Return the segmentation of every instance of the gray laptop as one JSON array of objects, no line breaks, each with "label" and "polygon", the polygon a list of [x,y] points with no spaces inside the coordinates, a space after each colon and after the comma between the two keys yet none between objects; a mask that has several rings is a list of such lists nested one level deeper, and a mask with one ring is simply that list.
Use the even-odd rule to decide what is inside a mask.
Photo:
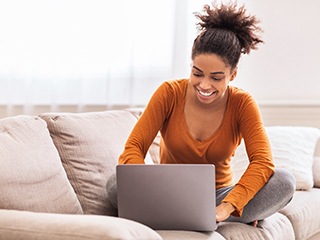
[{"label": "gray laptop", "polygon": [[119,217],[130,219],[144,224],[156,230],[183,230],[206,231],[212,231],[216,229],[216,225],[215,170],[214,165],[174,164],[165,164],[151,165],[117,165],[117,172],[118,210]]}]

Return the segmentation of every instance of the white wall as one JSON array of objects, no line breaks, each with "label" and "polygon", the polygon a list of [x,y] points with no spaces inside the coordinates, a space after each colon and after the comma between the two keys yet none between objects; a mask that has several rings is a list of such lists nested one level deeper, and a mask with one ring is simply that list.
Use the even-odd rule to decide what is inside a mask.
[{"label": "white wall", "polygon": [[[4,99],[0,111],[5,111],[5,114],[16,113],[14,108],[17,103],[22,104],[19,109],[27,113],[34,102],[41,100],[46,104],[52,103],[55,110],[57,105],[64,102],[62,96],[66,94],[71,100],[71,105],[80,102],[81,110],[84,104],[106,102],[110,105],[112,96],[119,96],[124,99],[131,94],[126,94],[131,88],[125,86],[135,86],[135,95],[141,96],[141,102],[147,101],[158,85],[163,81],[168,80],[164,75],[173,78],[189,77],[190,71],[190,56],[191,48],[196,32],[195,18],[193,12],[201,11],[204,4],[209,3],[214,0],[172,0],[177,6],[175,15],[182,16],[171,28],[165,27],[177,35],[173,45],[168,47],[160,47],[156,53],[146,51],[145,55],[136,50],[139,54],[133,55],[127,49],[122,47],[122,52],[129,52],[128,57],[115,51],[117,56],[121,56],[120,60],[131,63],[133,56],[146,59],[150,56],[150,62],[154,63],[157,58],[159,52],[164,52],[168,60],[164,63],[169,66],[167,71],[155,77],[158,82],[151,82],[149,75],[155,75],[153,69],[147,67],[145,78],[136,77],[138,84],[125,85],[123,88],[119,88],[119,81],[107,82],[102,81],[98,84],[88,88],[91,78],[87,78],[87,74],[81,75],[81,73],[95,73],[93,77],[100,69],[102,76],[106,70],[104,60],[107,54],[103,54],[99,51],[84,48],[83,54],[76,53],[76,61],[73,61],[73,50],[61,60],[70,59],[66,61],[54,60],[53,63],[58,62],[57,66],[43,59],[41,55],[52,56],[45,51],[36,54],[30,46],[21,59],[19,47],[24,50],[26,39],[17,34],[11,42],[10,33],[20,33],[10,21],[4,21],[0,28],[9,30],[4,32],[0,46],[0,58],[4,59],[1,70],[8,75],[7,79],[0,79],[0,101]],[[245,89],[252,93],[261,105],[316,105],[320,108],[320,86],[317,69],[320,68],[320,28],[318,24],[320,20],[320,0],[238,0],[239,5],[245,3],[248,12],[256,15],[262,20],[261,24],[265,31],[262,35],[266,43],[257,51],[253,51],[249,56],[243,56],[239,66],[239,73],[233,84]],[[68,73],[73,67],[80,66],[79,71],[75,69],[75,78],[84,77],[86,85],[68,88],[67,81],[47,83],[43,81],[39,84],[36,77],[33,85],[29,79],[15,87],[12,81],[20,81],[15,70],[10,68],[10,62],[21,63],[23,73],[30,71],[25,67],[31,65],[39,72],[45,72],[46,66],[55,74],[47,79],[55,79],[56,74],[64,70]],[[173,9],[165,8],[161,9],[157,8],[167,20]],[[169,38],[173,38],[174,34],[161,34],[160,41],[170,43]],[[99,37],[101,31],[97,31],[96,39],[103,43],[110,39],[109,35]],[[37,43],[43,43],[42,39],[36,37],[39,35],[26,34],[26,38],[31,41],[35,37]],[[38,55],[37,61],[44,65],[31,64],[33,61],[28,61],[29,55],[33,57]],[[7,51],[8,43],[19,43],[17,47],[11,47],[13,52]],[[50,28],[46,29],[47,35],[40,31],[39,36],[51,37],[51,32]],[[8,11],[3,3],[12,2],[0,0],[2,12]],[[15,19],[14,14],[9,11],[9,14],[4,14],[0,16],[10,16],[9,20]],[[103,5],[112,1],[102,1],[95,1],[95,3]],[[83,33],[81,23],[78,27],[81,38]],[[55,87],[54,91],[46,89],[50,84]],[[64,43],[63,38],[57,38],[63,47]],[[42,93],[34,96],[29,90]],[[97,64],[90,59],[102,59]],[[171,52],[172,48],[175,54],[171,62]],[[80,5],[84,6],[88,1],[83,0]],[[68,6],[72,6],[72,1],[66,1]],[[71,48],[77,50],[69,39]],[[72,67],[68,66],[67,62],[76,64]],[[110,91],[115,84],[117,91]],[[30,14],[36,23],[37,17]],[[65,53],[57,44],[60,53]],[[101,17],[109,13],[102,11]],[[117,71],[122,77],[125,72]],[[39,48],[38,44],[33,44],[34,48]],[[82,42],[79,42],[79,50],[82,46]],[[128,77],[132,77],[130,68]],[[97,57],[91,54],[97,52]],[[76,93],[70,97],[70,92]],[[55,1],[47,0],[50,4]],[[81,59],[80,55],[87,56]],[[55,60],[59,57],[50,57]],[[20,6],[19,10],[25,12]],[[31,1],[36,5],[37,1]],[[108,46],[114,44],[102,44]],[[82,16],[81,10],[78,15]],[[61,0],[60,5],[65,1]],[[54,51],[49,47],[50,52]],[[169,9],[166,13],[164,9]],[[38,33],[37,28],[34,33]],[[67,27],[65,31],[69,33]],[[62,70],[58,68],[62,65]],[[140,73],[140,68],[136,71]],[[9,98],[9,107],[7,103]],[[64,9],[63,13],[67,13]]]},{"label": "white wall", "polygon": [[264,32],[262,35],[266,43],[260,46],[260,49],[247,56],[243,57],[239,66],[239,74],[233,85],[239,86],[251,92],[259,103],[264,104],[303,104],[320,105],[320,76],[319,72],[320,66],[320,16],[319,12],[320,8],[320,0],[314,0],[301,1],[295,0],[246,0],[245,3],[249,12],[260,18]]}]

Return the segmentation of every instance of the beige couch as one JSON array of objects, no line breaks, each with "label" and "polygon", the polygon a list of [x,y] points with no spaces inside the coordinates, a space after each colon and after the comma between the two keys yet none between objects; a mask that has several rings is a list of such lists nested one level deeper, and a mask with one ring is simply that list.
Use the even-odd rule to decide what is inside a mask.
[{"label": "beige couch", "polygon": [[[37,116],[20,116],[0,119],[0,158],[1,170],[0,179],[1,183],[0,192],[0,239],[147,239],[276,239],[320,239],[320,220],[319,216],[320,206],[320,175],[320,159],[308,151],[299,152],[299,157],[310,157],[302,160],[304,167],[298,167],[297,176],[299,181],[297,187],[309,189],[303,191],[297,190],[292,202],[284,209],[270,217],[260,222],[257,228],[238,223],[221,223],[216,232],[206,232],[153,230],[143,224],[116,217],[117,212],[109,202],[105,187],[107,180],[115,171],[118,157],[122,150],[125,142],[141,111],[118,110],[114,111],[83,113],[74,114],[70,113],[50,113]],[[300,139],[307,141],[306,145],[302,145],[302,150],[314,148],[319,135],[316,129],[299,129],[297,137],[293,137],[289,134],[291,130],[285,128],[275,129],[269,128],[271,136],[285,129],[286,133],[275,137],[279,139],[283,136],[297,140],[297,147]],[[232,166],[235,172],[235,179],[240,176],[246,161],[243,146],[237,152]],[[157,137],[146,158],[147,163],[157,162],[158,139]],[[286,161],[280,153],[280,159],[277,164],[281,167],[290,167],[293,163],[281,165]],[[282,142],[275,141],[275,146],[282,146]],[[303,174],[299,176],[300,168],[305,168]],[[310,134],[304,135],[305,131]],[[274,150],[284,153],[278,149]]]}]

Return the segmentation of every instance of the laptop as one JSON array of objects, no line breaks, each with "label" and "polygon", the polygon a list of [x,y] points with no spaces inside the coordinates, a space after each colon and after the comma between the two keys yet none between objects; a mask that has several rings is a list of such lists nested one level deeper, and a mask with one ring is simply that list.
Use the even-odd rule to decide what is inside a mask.
[{"label": "laptop", "polygon": [[205,231],[213,231],[217,229],[216,220],[215,174],[215,169],[214,165],[199,164],[152,164],[148,165],[140,164],[135,165],[118,165],[116,170],[117,178],[118,206],[118,213],[120,217],[136,221],[148,226],[156,230],[182,230]]}]

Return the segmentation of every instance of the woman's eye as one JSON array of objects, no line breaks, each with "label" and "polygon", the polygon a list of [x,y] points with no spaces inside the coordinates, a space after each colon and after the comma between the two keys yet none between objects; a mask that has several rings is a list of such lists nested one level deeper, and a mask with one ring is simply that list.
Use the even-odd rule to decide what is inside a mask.
[{"label": "woman's eye", "polygon": [[222,79],[220,78],[213,77],[211,78],[215,81],[220,81]]},{"label": "woman's eye", "polygon": [[202,75],[197,73],[193,73],[194,76],[197,77],[201,77]]}]

